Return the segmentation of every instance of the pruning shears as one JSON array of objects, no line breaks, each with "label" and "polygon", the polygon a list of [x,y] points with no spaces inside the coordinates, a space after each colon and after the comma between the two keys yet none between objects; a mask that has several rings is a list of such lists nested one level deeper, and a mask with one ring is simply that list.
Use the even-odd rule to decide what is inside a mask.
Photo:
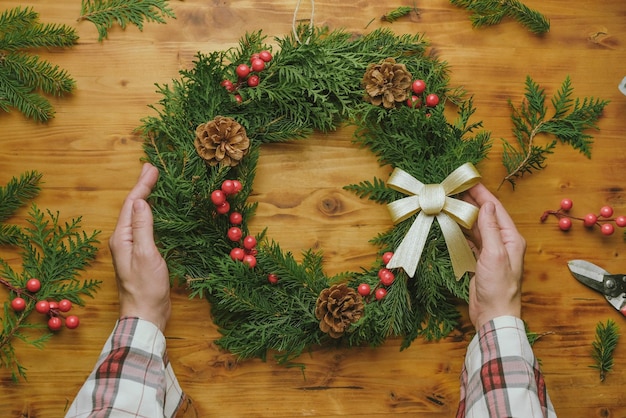
[{"label": "pruning shears", "polygon": [[626,316],[626,275],[622,274],[611,274],[600,267],[590,262],[583,260],[572,260],[568,262],[569,270],[578,281],[595,290],[603,294],[609,303],[624,316]]}]

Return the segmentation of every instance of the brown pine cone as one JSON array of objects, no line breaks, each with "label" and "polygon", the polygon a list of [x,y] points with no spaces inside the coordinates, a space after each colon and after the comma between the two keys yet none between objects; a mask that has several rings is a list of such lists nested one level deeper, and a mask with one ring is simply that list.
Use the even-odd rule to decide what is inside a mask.
[{"label": "brown pine cone", "polygon": [[365,100],[377,106],[381,104],[387,109],[395,107],[396,103],[406,101],[410,96],[410,89],[412,82],[412,76],[408,71],[405,65],[396,63],[395,59],[391,58],[387,58],[380,64],[370,64],[367,69],[362,80],[362,84],[367,93]]},{"label": "brown pine cone", "polygon": [[236,166],[248,151],[250,145],[250,141],[246,133],[245,128],[233,119],[227,117],[217,116],[212,121],[199,125],[196,129],[196,136],[194,144],[198,153],[209,165],[214,166],[220,164],[228,166]]},{"label": "brown pine cone", "polygon": [[323,290],[318,297],[316,304],[315,314],[316,318],[320,320],[319,328],[333,338],[337,338],[341,337],[350,325],[358,320],[362,317],[364,310],[364,306],[362,298],[356,291],[345,284],[337,284]]}]

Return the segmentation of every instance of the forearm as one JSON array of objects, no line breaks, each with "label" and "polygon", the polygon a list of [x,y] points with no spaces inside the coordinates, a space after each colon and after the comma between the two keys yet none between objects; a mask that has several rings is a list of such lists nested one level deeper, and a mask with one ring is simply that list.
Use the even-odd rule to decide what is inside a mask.
[{"label": "forearm", "polygon": [[104,347],[96,366],[81,389],[67,413],[66,418],[95,417],[112,412],[120,414],[124,411],[138,411],[120,416],[138,416],[169,417],[174,415],[184,397],[167,358],[165,340],[164,336],[154,324],[137,318],[124,317],[119,320]]},{"label": "forearm", "polygon": [[461,382],[461,400],[457,417],[525,417],[529,418],[540,417],[556,417],[546,389],[544,379],[527,338],[523,322],[518,317],[504,316],[490,321],[483,325],[468,347]]}]

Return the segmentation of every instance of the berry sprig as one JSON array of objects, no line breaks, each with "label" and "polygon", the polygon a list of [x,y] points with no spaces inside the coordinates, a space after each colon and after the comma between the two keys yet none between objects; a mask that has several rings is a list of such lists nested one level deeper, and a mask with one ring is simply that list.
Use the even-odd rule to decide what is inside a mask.
[{"label": "berry sprig", "polygon": [[601,233],[607,236],[612,235],[616,229],[613,223],[621,228],[626,227],[626,216],[621,215],[613,218],[614,210],[609,204],[601,207],[598,214],[590,213],[581,218],[570,215],[569,212],[573,206],[573,200],[566,198],[561,200],[559,209],[545,211],[540,218],[541,222],[545,222],[549,216],[557,216],[559,228],[563,231],[567,231],[571,229],[572,225],[572,220],[582,221],[584,226],[588,228],[592,228],[596,226],[600,227]]},{"label": "berry sprig", "polygon": [[421,79],[418,79],[413,81],[411,88],[414,94],[406,101],[408,107],[415,108],[420,108],[424,103],[426,107],[434,108],[439,104],[440,100],[439,95],[432,93],[426,93],[427,86],[425,81]]},{"label": "berry sprig", "polygon": [[[395,275],[392,271],[385,267],[381,267],[378,272],[379,283],[374,290],[374,296],[376,300],[381,300],[387,296],[387,288],[392,285],[395,280]],[[359,294],[364,297],[369,297],[372,293],[371,286],[367,283],[362,283],[356,288]],[[393,252],[385,252],[382,257],[383,264],[386,266],[393,256]]]},{"label": "berry sprig", "polygon": [[236,101],[240,103],[242,102],[242,97],[237,92],[242,86],[255,87],[259,85],[261,79],[259,74],[265,69],[267,63],[269,63],[273,58],[271,53],[267,50],[262,51],[251,55],[250,60],[250,65],[243,63],[238,65],[235,70],[235,74],[237,75],[237,81],[233,82],[232,80],[226,79],[221,82],[221,84],[228,92],[233,93]]},{"label": "berry sprig", "polygon": [[40,280],[36,278],[32,278],[27,281],[25,288],[18,288],[14,286],[5,279],[0,278],[0,284],[4,286],[17,295],[11,301],[11,308],[17,313],[26,311],[30,303],[34,303],[34,309],[39,313],[48,316],[48,328],[52,331],[57,331],[61,330],[64,324],[68,329],[76,329],[79,325],[80,321],[78,316],[74,315],[65,316],[64,313],[69,312],[72,308],[72,302],[66,298],[59,301],[40,300],[35,296],[41,288],[41,284]]},{"label": "berry sprig", "polygon": [[240,226],[243,221],[243,215],[239,212],[230,210],[231,206],[228,200],[228,196],[234,196],[242,190],[242,185],[240,181],[236,180],[226,180],[222,182],[220,189],[212,191],[211,196],[211,201],[216,207],[216,212],[221,215],[228,215],[231,226],[226,233],[229,240],[240,245],[231,249],[230,256],[233,260],[241,261],[251,268],[255,267],[257,263],[256,257],[257,253],[257,240],[254,236],[248,235],[244,237],[243,232]]}]

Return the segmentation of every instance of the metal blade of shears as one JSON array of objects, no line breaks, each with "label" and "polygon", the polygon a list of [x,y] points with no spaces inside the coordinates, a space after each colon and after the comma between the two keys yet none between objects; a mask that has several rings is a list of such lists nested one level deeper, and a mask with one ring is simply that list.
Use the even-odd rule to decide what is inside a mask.
[{"label": "metal blade of shears", "polygon": [[626,316],[626,297],[625,293],[626,281],[626,275],[612,275],[600,267],[594,264],[584,260],[572,260],[568,262],[568,266],[571,272],[576,279],[587,286],[603,294],[609,303],[624,316]]}]

